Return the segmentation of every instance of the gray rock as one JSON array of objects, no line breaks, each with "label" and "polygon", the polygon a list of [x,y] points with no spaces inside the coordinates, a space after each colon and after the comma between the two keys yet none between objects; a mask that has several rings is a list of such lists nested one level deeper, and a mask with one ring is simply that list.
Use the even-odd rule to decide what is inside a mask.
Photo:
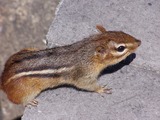
[{"label": "gray rock", "polygon": [[134,36],[142,41],[142,44],[136,53],[137,53],[136,58],[131,64],[124,66],[111,74],[108,72],[100,77],[99,83],[103,85],[107,84],[111,88],[113,93],[111,95],[105,94],[100,95],[96,93],[80,91],[70,88],[61,88],[45,91],[37,98],[40,104],[36,107],[26,108],[22,119],[25,120],[92,120],[159,120],[160,118],[160,61],[160,50],[159,46],[160,42],[160,37],[159,33],[160,29],[160,2],[157,0],[148,1],[144,0],[130,1],[132,0],[122,0],[124,1],[114,0],[110,1],[106,0],[63,0],[57,10],[56,16],[51,26],[47,35],[48,43],[48,47],[53,47],[57,45],[63,45],[73,43],[91,35],[97,32],[95,28],[96,24],[101,24],[109,30],[121,30]]}]

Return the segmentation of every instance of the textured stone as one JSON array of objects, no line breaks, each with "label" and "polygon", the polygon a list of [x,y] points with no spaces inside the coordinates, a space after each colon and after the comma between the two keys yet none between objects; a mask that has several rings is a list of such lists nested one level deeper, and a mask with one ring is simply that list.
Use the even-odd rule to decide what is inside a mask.
[{"label": "textured stone", "polygon": [[[157,0],[148,1],[144,0],[130,1],[132,0],[122,0],[124,1],[114,0],[110,1],[106,0],[63,0],[59,6],[54,20],[47,35],[48,41],[48,47],[53,47],[57,45],[63,45],[72,43],[80,40],[92,34],[97,33],[95,28],[96,24],[102,24],[109,30],[121,30],[134,36],[142,41],[142,44],[136,53],[137,53],[136,58],[128,65],[123,65],[124,63],[114,66],[114,69],[107,69],[100,78],[99,83],[103,85],[107,84],[111,88],[113,93],[111,95],[105,94],[100,95],[96,93],[86,92],[64,87],[45,91],[38,97],[39,105],[30,109],[26,108],[23,118],[23,120],[72,120],[160,120],[160,70],[160,63],[157,61],[160,60],[160,54],[159,50],[160,38],[159,34],[160,28],[160,14],[159,10],[160,2]],[[129,60],[135,56],[133,55],[127,59]]]}]

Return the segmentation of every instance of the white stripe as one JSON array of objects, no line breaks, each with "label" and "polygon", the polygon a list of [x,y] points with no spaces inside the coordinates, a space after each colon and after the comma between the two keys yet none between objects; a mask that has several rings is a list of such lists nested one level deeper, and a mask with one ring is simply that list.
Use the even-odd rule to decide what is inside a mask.
[{"label": "white stripe", "polygon": [[22,72],[15,75],[8,79],[8,82],[7,80],[6,84],[12,80],[13,79],[19,78],[23,76],[31,75],[38,74],[51,74],[60,73],[65,71],[69,71],[73,69],[74,67],[73,66],[68,68],[66,67],[55,70],[53,69],[42,70],[36,71]]},{"label": "white stripe", "polygon": [[131,43],[126,43],[127,48],[128,47],[131,47],[135,44]]},{"label": "white stripe", "polygon": [[115,47],[117,48],[121,46],[124,46],[125,48],[125,44],[121,43],[122,44],[117,44],[116,42]]}]

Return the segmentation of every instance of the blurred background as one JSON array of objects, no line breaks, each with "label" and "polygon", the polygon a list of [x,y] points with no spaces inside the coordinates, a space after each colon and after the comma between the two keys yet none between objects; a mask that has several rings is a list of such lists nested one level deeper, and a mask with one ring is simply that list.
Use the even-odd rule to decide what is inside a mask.
[{"label": "blurred background", "polygon": [[[55,10],[57,5],[60,1],[61,0],[0,0],[0,74],[1,74],[4,67],[4,65],[9,56],[18,51],[24,48],[31,48],[35,47],[41,49],[45,48],[46,47],[44,43],[43,42],[46,38],[45,36],[54,17]],[[24,109],[25,108],[21,105],[16,105],[10,102],[2,91],[0,91],[0,120],[19,120],[23,113]]]}]

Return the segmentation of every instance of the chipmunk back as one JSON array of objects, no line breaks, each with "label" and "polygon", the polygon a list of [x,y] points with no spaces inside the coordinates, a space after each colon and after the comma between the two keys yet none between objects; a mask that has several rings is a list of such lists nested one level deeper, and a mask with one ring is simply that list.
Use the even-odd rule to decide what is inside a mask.
[{"label": "chipmunk back", "polygon": [[97,28],[99,31],[99,33],[86,38],[81,41],[74,43],[70,45],[62,46],[49,49],[40,50],[34,49],[26,49],[19,52],[11,56],[5,64],[5,68],[2,74],[1,86],[4,91],[7,95],[9,99],[13,102],[17,104],[25,104],[23,105],[30,104],[34,105],[38,103],[34,99],[40,92],[48,88],[52,88],[61,85],[65,84],[69,84],[81,89],[101,93],[110,90],[102,86],[98,85],[97,78],[101,71],[106,67],[117,63],[124,59],[129,55],[135,51],[137,47],[142,43],[135,38],[123,32],[119,31],[106,31],[102,26],[98,25]]}]

